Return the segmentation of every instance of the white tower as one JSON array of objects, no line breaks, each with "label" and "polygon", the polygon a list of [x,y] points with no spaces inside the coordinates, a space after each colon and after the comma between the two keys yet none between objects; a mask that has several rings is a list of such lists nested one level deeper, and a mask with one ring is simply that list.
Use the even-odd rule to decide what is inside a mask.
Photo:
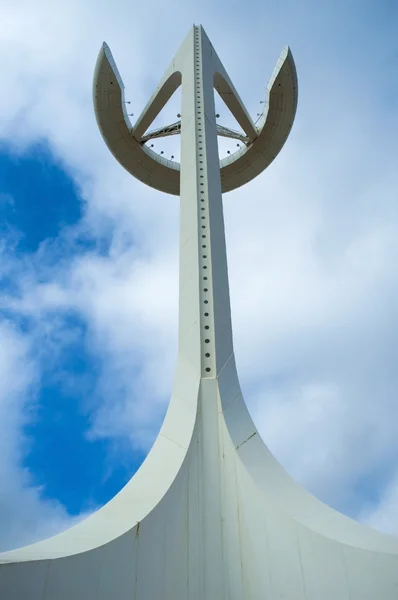
[{"label": "white tower", "polygon": [[[222,193],[246,183],[270,164],[285,142],[294,118],[297,100],[297,87],[294,63],[288,48],[283,51],[267,89],[267,103],[260,127],[255,127],[202,28],[194,26],[189,33],[157,89],[133,128],[128,125],[123,97],[123,85],[108,48],[104,45],[98,58],[94,87],[94,102],[99,127],[112,153],[131,174],[154,188],[181,196],[179,346],[177,369],[169,409],[156,442],[139,471],[115,498],[81,524],[50,539],[0,555],[0,600],[398,600],[398,540],[370,530],[327,507],[291,480],[263,443],[247,411],[241,393],[234,360],[222,204]],[[181,123],[143,135],[179,84],[182,88]],[[145,146],[147,139],[176,132],[181,132],[181,166],[158,156]],[[213,88],[217,90],[245,132],[244,136],[216,125]],[[243,140],[245,147],[221,162],[218,157],[217,133]]]}]

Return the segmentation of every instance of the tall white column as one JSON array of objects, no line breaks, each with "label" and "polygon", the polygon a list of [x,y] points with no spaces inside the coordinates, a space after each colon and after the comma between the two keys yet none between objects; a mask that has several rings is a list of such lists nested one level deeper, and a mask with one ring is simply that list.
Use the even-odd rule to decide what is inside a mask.
[{"label": "tall white column", "polygon": [[191,531],[197,531],[198,537],[194,552],[189,559],[189,571],[199,577],[195,586],[193,575],[188,598],[224,598],[224,569],[219,563],[223,553],[222,513],[219,449],[220,448],[216,375],[233,351],[225,240],[214,97],[214,64],[212,47],[202,28],[194,26],[186,48],[182,69],[180,220],[179,360],[190,362],[201,379],[199,391],[197,434],[200,455],[194,475],[197,479],[195,483],[201,498],[198,508],[191,517]]},{"label": "tall white column", "polygon": [[214,64],[212,47],[202,27],[194,27],[187,46],[182,69],[181,165],[180,236],[180,283],[179,352],[192,363],[202,377],[215,377],[233,351],[227,266],[220,177],[214,97]]}]

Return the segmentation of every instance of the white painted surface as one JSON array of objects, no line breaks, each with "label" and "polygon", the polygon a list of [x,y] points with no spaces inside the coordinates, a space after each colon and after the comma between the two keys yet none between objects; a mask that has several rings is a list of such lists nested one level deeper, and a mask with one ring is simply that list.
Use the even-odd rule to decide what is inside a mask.
[{"label": "white painted surface", "polygon": [[[220,177],[214,113],[213,72],[221,66],[202,28],[194,27],[184,42],[167,77],[173,76],[173,68],[182,73],[180,288],[179,355],[172,396],[167,416],[154,446],[139,471],[113,500],[84,522],[48,540],[0,555],[0,600],[306,600],[398,600],[398,540],[370,530],[325,506],[292,481],[264,445],[247,411],[240,389],[233,351]],[[289,133],[283,122],[283,101],[294,107],[298,96],[292,88],[290,98],[276,100],[280,122],[271,126]],[[102,122],[107,119],[105,112],[112,113],[112,97],[103,91]],[[110,147],[124,133],[113,129]],[[287,50],[281,64],[291,64]],[[142,129],[151,123],[143,114]],[[241,121],[246,122],[245,110],[241,106]],[[148,106],[152,119],[157,113]],[[276,82],[283,70],[276,70]],[[241,103],[235,98],[235,111]]]},{"label": "white painted surface", "polygon": [[[93,91],[94,106],[98,125],[110,150],[124,168],[142,182],[156,189],[175,195],[180,195],[180,164],[165,158],[154,152],[146,145],[141,145],[139,141],[141,137],[181,83],[181,61],[177,64],[175,57],[166,71],[159,85],[133,127],[128,117],[124,100],[124,85],[108,46],[104,44],[99,54],[95,71]],[[220,161],[222,193],[228,192],[250,181],[268,167],[281,150],[288,136],[294,120],[297,104],[297,79],[295,65],[289,48],[283,48],[267,87],[263,114],[256,127],[247,112],[215,51],[210,47],[209,52],[213,52],[211,76],[215,87],[253,143],[248,147],[242,147]],[[181,59],[183,45],[191,43],[186,39],[179,51]],[[185,69],[185,81],[189,75]]]}]

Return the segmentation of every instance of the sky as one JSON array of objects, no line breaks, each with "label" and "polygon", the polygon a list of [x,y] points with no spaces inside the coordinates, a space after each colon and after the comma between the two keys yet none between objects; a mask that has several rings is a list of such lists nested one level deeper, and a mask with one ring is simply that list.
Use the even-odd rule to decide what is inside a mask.
[{"label": "sky", "polygon": [[[0,33],[2,89],[0,106],[0,551],[20,546],[69,527],[112,498],[138,468],[156,437],[168,405],[177,353],[178,250],[178,199],[147,188],[122,169],[106,148],[95,122],[91,93],[94,65],[103,40],[109,44],[123,79],[131,112],[138,116],[192,24],[202,24],[254,120],[262,109],[266,85],[282,46],[289,44],[296,62],[299,82],[299,106],[291,135],[276,161],[253,182],[224,196],[224,203],[236,361],[246,402],[263,439],[292,476],[329,505],[379,530],[398,535],[398,224],[398,4],[389,0],[283,1],[180,1],[136,3],[122,0],[49,1],[3,0]],[[154,125],[174,122],[180,108],[177,91]],[[178,137],[156,142],[154,150],[178,156]],[[235,125],[219,97],[215,99],[220,124]],[[220,156],[225,156],[233,141],[220,141]]]}]

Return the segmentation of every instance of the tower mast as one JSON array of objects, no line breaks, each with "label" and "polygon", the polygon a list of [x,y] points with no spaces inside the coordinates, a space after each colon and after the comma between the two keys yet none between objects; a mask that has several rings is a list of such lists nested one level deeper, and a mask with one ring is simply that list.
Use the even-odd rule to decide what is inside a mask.
[{"label": "tower mast", "polygon": [[182,76],[180,219],[180,274],[179,351],[187,358],[203,377],[215,377],[233,352],[229,292],[222,201],[214,96],[215,53],[202,27],[194,27],[186,42]]}]

